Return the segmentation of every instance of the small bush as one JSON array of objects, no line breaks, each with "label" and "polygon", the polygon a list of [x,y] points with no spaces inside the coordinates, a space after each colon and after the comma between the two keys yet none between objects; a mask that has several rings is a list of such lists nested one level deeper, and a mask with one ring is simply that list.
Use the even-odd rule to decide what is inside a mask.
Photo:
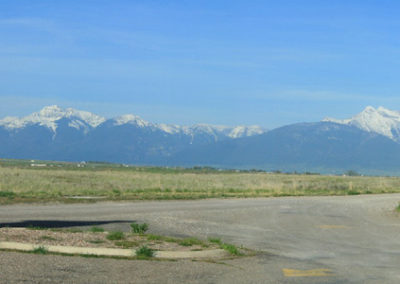
[{"label": "small bush", "polygon": [[398,205],[396,208],[397,211],[400,212],[400,201]]},{"label": "small bush", "polygon": [[242,255],[236,246],[231,244],[223,243],[221,246],[221,248],[225,250],[234,255]]},{"label": "small bush", "polygon": [[136,252],[136,256],[140,258],[149,258],[154,256],[154,250],[146,246],[141,246]]},{"label": "small bush", "polygon": [[242,255],[242,254],[235,245],[222,242],[221,239],[217,238],[208,238],[209,242],[211,242],[217,244],[223,249],[234,255],[238,255],[236,256]]},{"label": "small bush", "polygon": [[148,224],[146,223],[141,224],[133,223],[129,226],[131,226],[132,230],[133,233],[142,234],[144,234],[148,229]]},{"label": "small bush", "polygon": [[124,235],[124,233],[119,231],[114,231],[116,232],[110,232],[107,236],[106,238],[109,240],[121,240],[125,238]]},{"label": "small bush", "polygon": [[41,246],[34,248],[34,250],[32,252],[36,254],[47,254],[48,252],[48,251],[45,247]]},{"label": "small bush", "polygon": [[90,232],[96,233],[99,232],[104,232],[104,229],[100,227],[98,227],[94,226],[90,228]]},{"label": "small bush", "polygon": [[15,194],[14,192],[8,191],[0,191],[0,197],[14,198]]}]

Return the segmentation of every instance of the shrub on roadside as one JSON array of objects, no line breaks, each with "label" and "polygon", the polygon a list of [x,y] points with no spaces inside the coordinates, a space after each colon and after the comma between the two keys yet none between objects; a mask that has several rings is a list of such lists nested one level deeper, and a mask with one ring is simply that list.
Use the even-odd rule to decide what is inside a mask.
[{"label": "shrub on roadside", "polygon": [[136,252],[136,256],[140,258],[149,258],[154,256],[154,250],[146,246],[141,246]]},{"label": "shrub on roadside", "polygon": [[132,230],[133,233],[142,234],[143,234],[147,231],[149,226],[148,225],[147,223],[140,224],[134,223],[133,223],[129,226],[131,226]]},{"label": "shrub on roadside", "polygon": [[34,248],[32,252],[36,254],[47,254],[48,252],[48,251],[44,246],[41,246]]}]

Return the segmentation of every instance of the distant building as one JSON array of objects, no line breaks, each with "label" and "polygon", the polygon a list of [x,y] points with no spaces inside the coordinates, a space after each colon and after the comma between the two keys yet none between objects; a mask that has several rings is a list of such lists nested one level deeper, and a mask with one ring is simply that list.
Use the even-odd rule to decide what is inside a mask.
[{"label": "distant building", "polygon": [[32,163],[31,166],[32,167],[45,167],[48,165],[46,164],[36,164]]}]

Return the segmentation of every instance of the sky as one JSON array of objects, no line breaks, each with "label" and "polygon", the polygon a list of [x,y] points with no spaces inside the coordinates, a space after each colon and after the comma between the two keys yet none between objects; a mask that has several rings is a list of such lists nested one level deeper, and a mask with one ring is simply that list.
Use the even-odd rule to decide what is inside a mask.
[{"label": "sky", "polygon": [[233,125],[259,125],[270,129],[287,124],[299,122],[318,121],[326,117],[346,118],[356,114],[370,104],[400,111],[400,1],[368,0],[323,1],[317,0],[243,1],[223,0],[199,1],[71,0],[0,0],[0,117],[27,115],[47,105],[76,108],[109,117],[130,113],[136,114],[149,121],[188,125],[198,123]]}]

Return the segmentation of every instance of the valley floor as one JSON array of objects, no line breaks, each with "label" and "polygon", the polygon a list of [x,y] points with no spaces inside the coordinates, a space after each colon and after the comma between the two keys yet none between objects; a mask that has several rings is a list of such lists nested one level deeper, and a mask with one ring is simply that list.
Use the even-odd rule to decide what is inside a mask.
[{"label": "valley floor", "polygon": [[400,193],[400,177],[338,176],[283,174],[260,172],[247,172],[223,171],[202,169],[198,170],[190,169],[127,167],[115,165],[104,167],[91,167],[87,165],[78,168],[76,164],[59,163],[47,164],[42,167],[33,167],[29,164],[17,165],[6,165],[0,163],[0,204],[39,202],[63,202],[67,203],[104,201],[105,200],[145,200],[231,198],[271,197],[288,196],[350,195],[388,193]]}]

